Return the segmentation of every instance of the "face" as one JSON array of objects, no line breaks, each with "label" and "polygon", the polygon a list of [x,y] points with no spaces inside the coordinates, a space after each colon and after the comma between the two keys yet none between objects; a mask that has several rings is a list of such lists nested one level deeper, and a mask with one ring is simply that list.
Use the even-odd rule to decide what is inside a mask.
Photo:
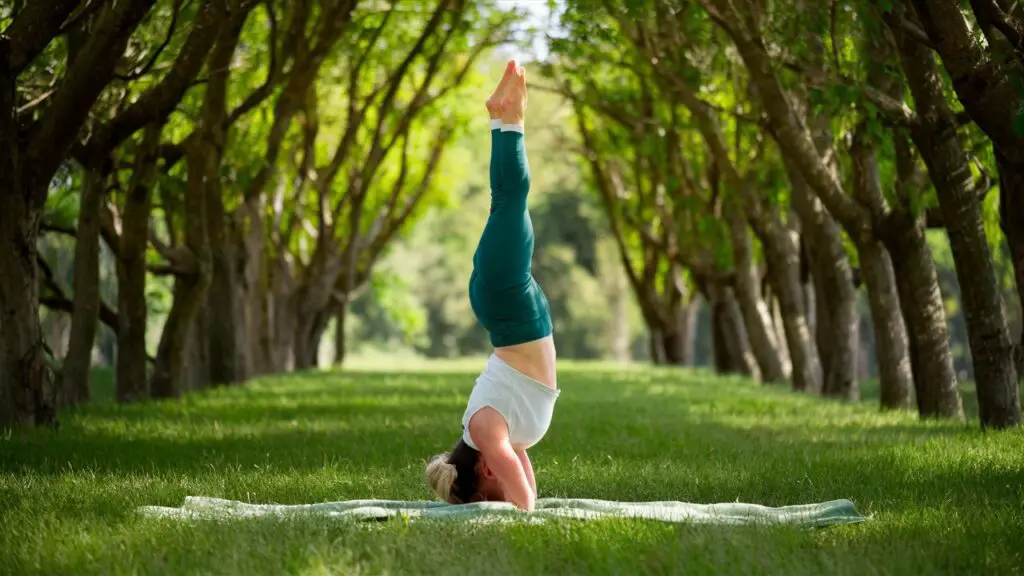
[{"label": "face", "polygon": [[477,466],[478,480],[478,490],[472,501],[505,501],[504,493],[497,479],[487,465],[485,459],[481,456],[480,460]]}]

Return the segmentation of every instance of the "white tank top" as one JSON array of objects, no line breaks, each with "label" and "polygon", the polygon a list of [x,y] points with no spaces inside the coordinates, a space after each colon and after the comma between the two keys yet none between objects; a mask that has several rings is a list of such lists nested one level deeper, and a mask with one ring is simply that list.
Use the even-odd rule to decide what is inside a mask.
[{"label": "white tank top", "polygon": [[546,433],[551,423],[554,405],[561,392],[519,372],[492,353],[485,368],[476,382],[469,398],[462,422],[464,428],[463,441],[474,449],[479,450],[469,434],[469,421],[483,407],[490,407],[502,415],[508,426],[511,444],[528,448],[538,443]]}]

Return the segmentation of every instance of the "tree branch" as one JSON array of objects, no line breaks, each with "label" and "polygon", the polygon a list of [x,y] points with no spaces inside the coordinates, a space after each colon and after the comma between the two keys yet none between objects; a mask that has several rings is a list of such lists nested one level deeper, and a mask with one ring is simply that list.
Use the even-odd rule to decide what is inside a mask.
[{"label": "tree branch", "polygon": [[453,131],[452,126],[445,126],[441,131],[428,159],[423,177],[413,193],[406,201],[401,209],[396,211],[399,197],[406,178],[408,139],[403,149],[402,169],[395,188],[384,213],[384,222],[379,231],[372,239],[368,250],[370,261],[375,261],[386,245],[391,239],[405,224],[415,209],[420,203],[428,190],[435,175]]},{"label": "tree branch", "polygon": [[51,232],[60,234],[74,238],[77,238],[77,230],[72,226],[50,222],[43,219],[40,223],[40,230],[43,232]]},{"label": "tree branch", "polygon": [[166,265],[157,265],[150,268],[155,273],[162,275],[173,274],[182,275],[195,274],[198,270],[198,262],[191,250],[183,246],[170,246],[162,242],[153,231],[150,226],[149,242],[163,258],[170,263]]},{"label": "tree branch", "polygon": [[901,31],[916,42],[935,51],[935,46],[924,30],[912,22],[902,16],[898,16],[891,19],[892,23],[899,27]]},{"label": "tree branch", "polygon": [[9,38],[11,48],[9,55],[9,69],[16,78],[52,40],[59,36],[62,25],[80,2],[76,0],[31,0],[10,25],[2,33]]},{"label": "tree branch", "polygon": [[786,61],[784,67],[800,74],[813,86],[821,88],[826,87],[831,84],[839,84],[857,90],[881,111],[883,116],[895,125],[910,127],[914,126],[918,121],[916,114],[912,109],[903,102],[895,99],[873,87],[859,83],[843,76],[822,71],[816,71],[794,61]]},{"label": "tree branch", "polygon": [[174,0],[171,18],[165,38],[152,55],[147,63],[137,70],[127,75],[115,74],[114,78],[128,82],[135,81],[149,73],[153,68],[159,57],[170,43],[176,30],[182,4],[182,0]]},{"label": "tree branch", "polygon": [[993,27],[1006,37],[1020,58],[1024,53],[1024,28],[1009,15],[1005,13],[995,0],[970,0],[971,6],[980,23]]},{"label": "tree branch", "polygon": [[91,160],[106,154],[127,138],[148,124],[162,121],[172,112],[197,77],[207,58],[227,17],[220,1],[206,1],[197,16],[193,29],[169,71],[161,81],[154,85],[111,121],[98,128],[88,144]]},{"label": "tree branch", "polygon": [[[64,76],[61,86],[40,120],[32,127],[27,147],[26,163],[33,165],[33,202],[41,206],[45,200],[49,182],[65,158],[93,104],[113,76],[115,64],[124,52],[129,37],[156,0],[123,0],[107,7],[99,17],[97,25],[76,57],[74,63]],[[49,8],[50,2],[34,2],[30,5]]]},{"label": "tree branch", "polygon": [[104,0],[87,0],[83,5],[80,1],[78,7],[72,13],[64,23],[61,28],[61,34],[66,33],[77,25],[83,20],[93,14],[105,4]]}]

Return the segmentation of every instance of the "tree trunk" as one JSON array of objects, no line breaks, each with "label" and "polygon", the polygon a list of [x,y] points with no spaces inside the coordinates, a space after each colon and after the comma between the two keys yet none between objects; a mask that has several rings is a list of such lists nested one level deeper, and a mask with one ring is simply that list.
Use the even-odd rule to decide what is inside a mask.
[{"label": "tree trunk", "polygon": [[[685,365],[686,336],[683,331],[684,325],[682,312],[678,307],[663,313],[656,308],[660,305],[656,300],[657,296],[653,296],[649,293],[645,295],[637,289],[636,293],[644,320],[648,328],[651,362],[656,365],[680,366]],[[673,319],[666,322],[666,318]]]},{"label": "tree trunk", "polygon": [[14,143],[3,142],[0,164],[0,275],[0,325],[3,337],[3,357],[0,366],[0,428],[13,427],[29,427],[56,424],[56,390],[45,360],[40,321],[38,315],[39,301],[36,239],[38,235],[40,213],[17,183],[11,168],[11,160],[19,154],[9,146]]},{"label": "tree trunk", "polygon": [[17,120],[15,86],[17,74],[10,66],[12,43],[6,36],[0,35],[0,272],[0,330],[2,334],[0,365],[0,428],[56,424],[56,401],[51,374],[46,365],[39,316],[39,303],[37,257],[37,242],[41,205],[24,176],[22,146]]},{"label": "tree trunk", "polygon": [[789,232],[777,221],[768,226],[769,230],[755,229],[761,239],[769,269],[768,274],[774,291],[778,298],[784,332],[788,343],[792,367],[793,389],[815,394],[821,391],[822,376],[817,347],[808,326],[799,272],[799,257],[796,244]]},{"label": "tree trunk", "polygon": [[1011,257],[1022,318],[1020,334],[1016,337],[1015,354],[1017,369],[1019,378],[1024,378],[1024,171],[1016,170],[997,153],[997,164],[999,172],[999,181],[1000,195],[999,200],[1001,229],[1006,237]]},{"label": "tree trunk", "polygon": [[182,361],[180,381],[180,393],[203,390],[211,385],[211,360],[209,350],[209,329],[211,322],[212,309],[206,306],[201,306],[199,313],[195,314],[189,327],[185,339],[185,348]]},{"label": "tree trunk", "polygon": [[889,254],[880,242],[863,243],[859,248],[861,267],[871,310],[880,389],[880,404],[883,409],[905,409],[910,407],[913,379],[907,331],[902,314],[893,267]]},{"label": "tree trunk", "polygon": [[294,342],[298,323],[292,301],[294,297],[290,272],[285,262],[278,260],[272,264],[274,268],[270,279],[270,293],[267,299],[267,321],[268,333],[267,337],[270,347],[270,373],[276,373],[290,371],[295,368],[294,351]]},{"label": "tree trunk", "polygon": [[792,377],[793,365],[778,299],[771,289],[770,285],[771,281],[766,268],[766,272],[762,275],[764,279],[763,284],[762,293],[766,295],[765,301],[768,306],[772,321],[771,327],[772,333],[778,345],[778,350],[783,366],[783,371],[787,376],[787,380]]},{"label": "tree trunk", "polygon": [[305,369],[314,369],[319,368],[319,353],[323,336],[329,324],[330,320],[335,314],[336,304],[332,303],[332,305],[316,314],[309,330],[308,342],[306,346],[306,358],[307,364]]},{"label": "tree trunk", "polygon": [[[831,344],[830,337],[833,333],[833,317],[838,313],[826,294],[826,286],[828,282],[823,271],[815,270],[808,277],[804,287],[806,308],[809,328],[814,337],[818,349],[823,375],[822,393],[826,393],[833,364],[835,345]],[[812,250],[808,249],[808,263],[810,269],[816,269],[820,263],[821,255],[811,256]]]},{"label": "tree trunk", "polygon": [[144,399],[149,396],[146,344],[147,335],[146,270],[146,252],[149,240],[149,223],[152,200],[151,190],[156,176],[156,151],[160,137],[161,127],[155,124],[147,127],[133,166],[132,181],[126,196],[118,257],[118,310],[119,326],[117,336],[118,348],[116,374],[117,398],[119,402],[132,402]]},{"label": "tree trunk", "polygon": [[336,311],[338,307],[337,303],[333,303],[330,307],[322,312],[318,317],[317,323],[315,327],[315,332],[314,350],[316,351],[314,357],[314,365],[320,367],[320,350],[323,343],[323,338],[327,331],[331,320],[336,317]]},{"label": "tree trunk", "polygon": [[295,336],[293,342],[294,348],[293,352],[294,364],[294,369],[298,371],[310,370],[316,367],[317,363],[317,355],[314,345],[317,338],[316,333],[316,316],[312,318],[299,318],[297,322],[297,327]]},{"label": "tree trunk", "polygon": [[64,360],[61,405],[83,404],[90,402],[90,373],[92,356],[99,315],[100,296],[99,283],[99,254],[101,209],[104,201],[105,174],[94,170],[86,170],[86,181],[80,196],[80,209],[76,233],[72,323],[67,356]]},{"label": "tree trunk", "polygon": [[719,299],[709,298],[711,339],[712,341],[712,356],[714,369],[717,374],[727,374],[733,371],[731,366],[733,366],[728,347],[725,323],[723,320],[724,310],[724,305]]},{"label": "tree trunk", "polygon": [[611,296],[611,303],[610,333],[611,339],[610,346],[613,358],[619,362],[628,362],[632,359],[631,348],[631,335],[629,323],[629,303],[630,299],[628,281],[626,275],[619,267],[611,274],[613,279]]},{"label": "tree trunk", "polygon": [[665,347],[659,330],[650,326],[648,328],[648,349],[651,363],[657,366],[662,365],[666,363],[665,354]]},{"label": "tree trunk", "polygon": [[238,288],[235,265],[237,257],[234,243],[229,241],[225,229],[225,213],[221,194],[207,193],[208,227],[212,260],[212,280],[205,307],[209,312],[205,319],[208,325],[204,335],[208,349],[210,384],[231,384],[245,380],[243,346],[239,339],[239,326],[244,320],[241,299],[243,295]]},{"label": "tree trunk", "polygon": [[891,255],[902,309],[907,331],[914,385],[919,414],[923,417],[962,417],[962,404],[950,349],[948,324],[934,260],[924,234],[923,224],[913,219],[909,213],[897,211],[891,218],[885,239]]},{"label": "tree trunk", "polygon": [[695,366],[695,352],[697,324],[700,300],[695,297],[691,297],[684,306],[681,307],[679,313],[680,316],[679,325],[681,360],[682,364],[688,366]]},{"label": "tree trunk", "polygon": [[1018,425],[1020,421],[1019,387],[1009,331],[1005,319],[990,250],[984,232],[978,199],[971,182],[967,157],[957,138],[954,119],[942,91],[942,81],[932,53],[897,30],[894,34],[901,53],[901,61],[918,111],[919,121],[911,130],[911,135],[924,160],[936,189],[962,291],[962,298],[976,380],[982,427],[1000,428]]},{"label": "tree trunk", "polygon": [[196,312],[200,309],[203,295],[208,286],[208,280],[197,271],[190,274],[182,274],[175,277],[173,293],[173,303],[165,324],[158,349],[151,387],[152,396],[156,398],[177,398],[190,387],[186,377],[188,373],[186,363],[189,341],[188,336],[194,333],[193,323],[197,317]]},{"label": "tree trunk", "polygon": [[683,348],[684,340],[684,336],[677,326],[670,329],[664,329],[659,330],[662,349],[662,356],[665,364],[675,366],[687,366]]},{"label": "tree trunk", "polygon": [[[851,266],[836,223],[819,198],[814,194],[796,166],[783,155],[794,186],[794,206],[803,224],[805,237],[812,241],[808,246],[814,269],[819,322],[827,320],[817,333],[819,353],[823,354],[824,395],[856,401],[859,397],[856,375],[856,363],[860,340],[860,316],[858,308],[858,298],[853,281]],[[816,112],[807,105],[805,97],[795,99],[796,108],[801,110],[822,163],[837,179],[835,140],[831,127],[831,117]],[[802,27],[804,40],[810,48],[809,55],[813,69],[823,69],[827,51],[823,37],[826,19],[825,4],[818,2],[797,0],[795,8],[807,18],[808,25]],[[859,239],[856,228],[849,231],[852,238]],[[824,362],[825,349],[829,349],[828,362]]]},{"label": "tree trunk", "polygon": [[[913,375],[909,352],[909,342],[901,311],[899,298],[892,263],[888,252],[880,240],[861,240],[856,243],[861,262],[861,271],[866,287],[871,310],[880,383],[880,404],[883,409],[903,409],[909,407]],[[853,185],[855,197],[871,209],[873,220],[882,221],[885,207],[875,149],[862,125],[855,133],[851,152],[853,167]]]},{"label": "tree trunk", "polygon": [[798,168],[786,159],[787,170],[792,185],[793,205],[800,219],[802,233],[810,260],[817,315],[816,343],[821,356],[824,379],[822,391],[824,395],[854,401],[860,398],[855,376],[857,348],[859,344],[859,313],[857,307],[857,295],[852,283],[852,273],[847,254],[835,222],[809,188]]},{"label": "tree trunk", "polygon": [[240,305],[242,309],[241,323],[235,325],[239,332],[236,340],[242,352],[243,371],[246,378],[271,373],[273,365],[270,310],[272,297],[264,257],[264,230],[258,197],[245,200],[236,213],[237,233],[235,237],[237,264],[239,272],[236,278],[238,282]]},{"label": "tree trunk", "polygon": [[723,373],[737,373],[749,376],[760,381],[761,376],[743,321],[742,313],[732,288],[728,286],[711,286],[713,303],[712,312],[712,325],[715,332],[715,358],[716,368]]},{"label": "tree trunk", "polygon": [[346,346],[347,342],[346,327],[346,322],[348,310],[348,303],[346,297],[336,308],[334,316],[336,323],[335,330],[334,353],[333,363],[337,366],[342,366],[345,360],[347,351]]},{"label": "tree trunk", "polygon": [[[246,17],[254,4],[250,3],[242,9],[234,11],[225,22],[216,19],[226,15],[213,10],[211,30],[216,30],[208,63],[210,73],[203,101],[202,114],[195,132],[195,140],[187,146],[188,185],[185,195],[185,242],[189,262],[176,274],[173,304],[160,342],[153,384],[154,396],[175,397],[190,383],[193,389],[205,386],[209,379],[216,383],[227,383],[239,380],[239,359],[235,307],[234,253],[225,229],[225,212],[223,203],[220,172],[227,136],[226,131],[228,84],[233,58]],[[182,363],[190,345],[198,366],[187,379]],[[208,294],[216,269],[220,272],[215,292]],[[204,306],[211,310],[202,319],[195,316]]]},{"label": "tree trunk", "polygon": [[206,232],[211,262],[211,289],[205,299],[205,306],[212,311],[203,319],[202,342],[208,357],[210,382],[216,384],[230,384],[244,379],[242,346],[238,339],[240,325],[243,321],[242,308],[238,303],[241,296],[237,289],[235,244],[229,236],[219,172],[227,136],[224,126],[227,119],[227,86],[232,62],[246,18],[255,3],[248,3],[244,9],[235,11],[220,32],[209,61],[209,67],[212,71],[204,99],[203,118],[198,135],[205,140],[206,151],[214,156],[203,166],[207,180],[205,184]]},{"label": "tree trunk", "polygon": [[[173,295],[173,304],[161,336],[152,383],[152,395],[159,398],[178,397],[183,389],[183,364],[189,332],[194,319],[204,300],[211,281],[211,257],[206,224],[206,194],[219,193],[219,170],[221,162],[220,149],[215,143],[222,141],[208,133],[200,136],[188,152],[188,186],[185,193],[184,212],[186,257],[178,265],[182,269],[176,274]],[[208,125],[205,129],[218,129]]]},{"label": "tree trunk", "polygon": [[679,366],[691,366],[693,362],[694,331],[696,327],[696,314],[694,310],[694,299],[690,299],[686,305],[680,306],[686,295],[677,294],[675,296],[666,294],[663,298],[669,301],[662,305],[668,309],[662,314],[653,313],[652,320],[657,327],[661,349],[661,357],[665,364]]},{"label": "tree trunk", "polygon": [[[310,264],[304,272],[303,283],[296,293],[295,304],[296,330],[294,341],[294,362],[297,370],[306,370],[316,367],[318,354],[316,345],[327,322],[325,315],[332,305],[332,295],[340,280],[343,266],[352,255],[339,253],[330,245],[331,239],[320,240]],[[354,266],[349,266],[349,274],[354,273]]]},{"label": "tree trunk", "polygon": [[753,251],[746,221],[739,207],[731,203],[726,208],[732,242],[732,247],[735,276],[736,295],[748,335],[752,351],[757,360],[764,383],[782,382],[788,378],[779,351],[779,344],[776,340],[769,309],[761,296],[760,286],[753,260]]},{"label": "tree trunk", "polygon": [[[861,382],[871,379],[873,375],[872,366],[875,360],[872,356],[872,352],[875,348],[866,336],[866,330],[862,327],[861,333],[862,339],[857,363],[858,367],[857,378]],[[899,320],[902,322],[902,318]]]}]

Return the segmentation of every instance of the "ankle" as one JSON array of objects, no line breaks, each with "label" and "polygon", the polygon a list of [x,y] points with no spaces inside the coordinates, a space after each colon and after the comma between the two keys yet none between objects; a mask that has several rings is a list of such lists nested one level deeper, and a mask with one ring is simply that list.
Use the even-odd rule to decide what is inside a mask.
[{"label": "ankle", "polygon": [[524,124],[524,116],[522,111],[503,111],[500,116],[501,124],[512,125],[520,125]]}]

